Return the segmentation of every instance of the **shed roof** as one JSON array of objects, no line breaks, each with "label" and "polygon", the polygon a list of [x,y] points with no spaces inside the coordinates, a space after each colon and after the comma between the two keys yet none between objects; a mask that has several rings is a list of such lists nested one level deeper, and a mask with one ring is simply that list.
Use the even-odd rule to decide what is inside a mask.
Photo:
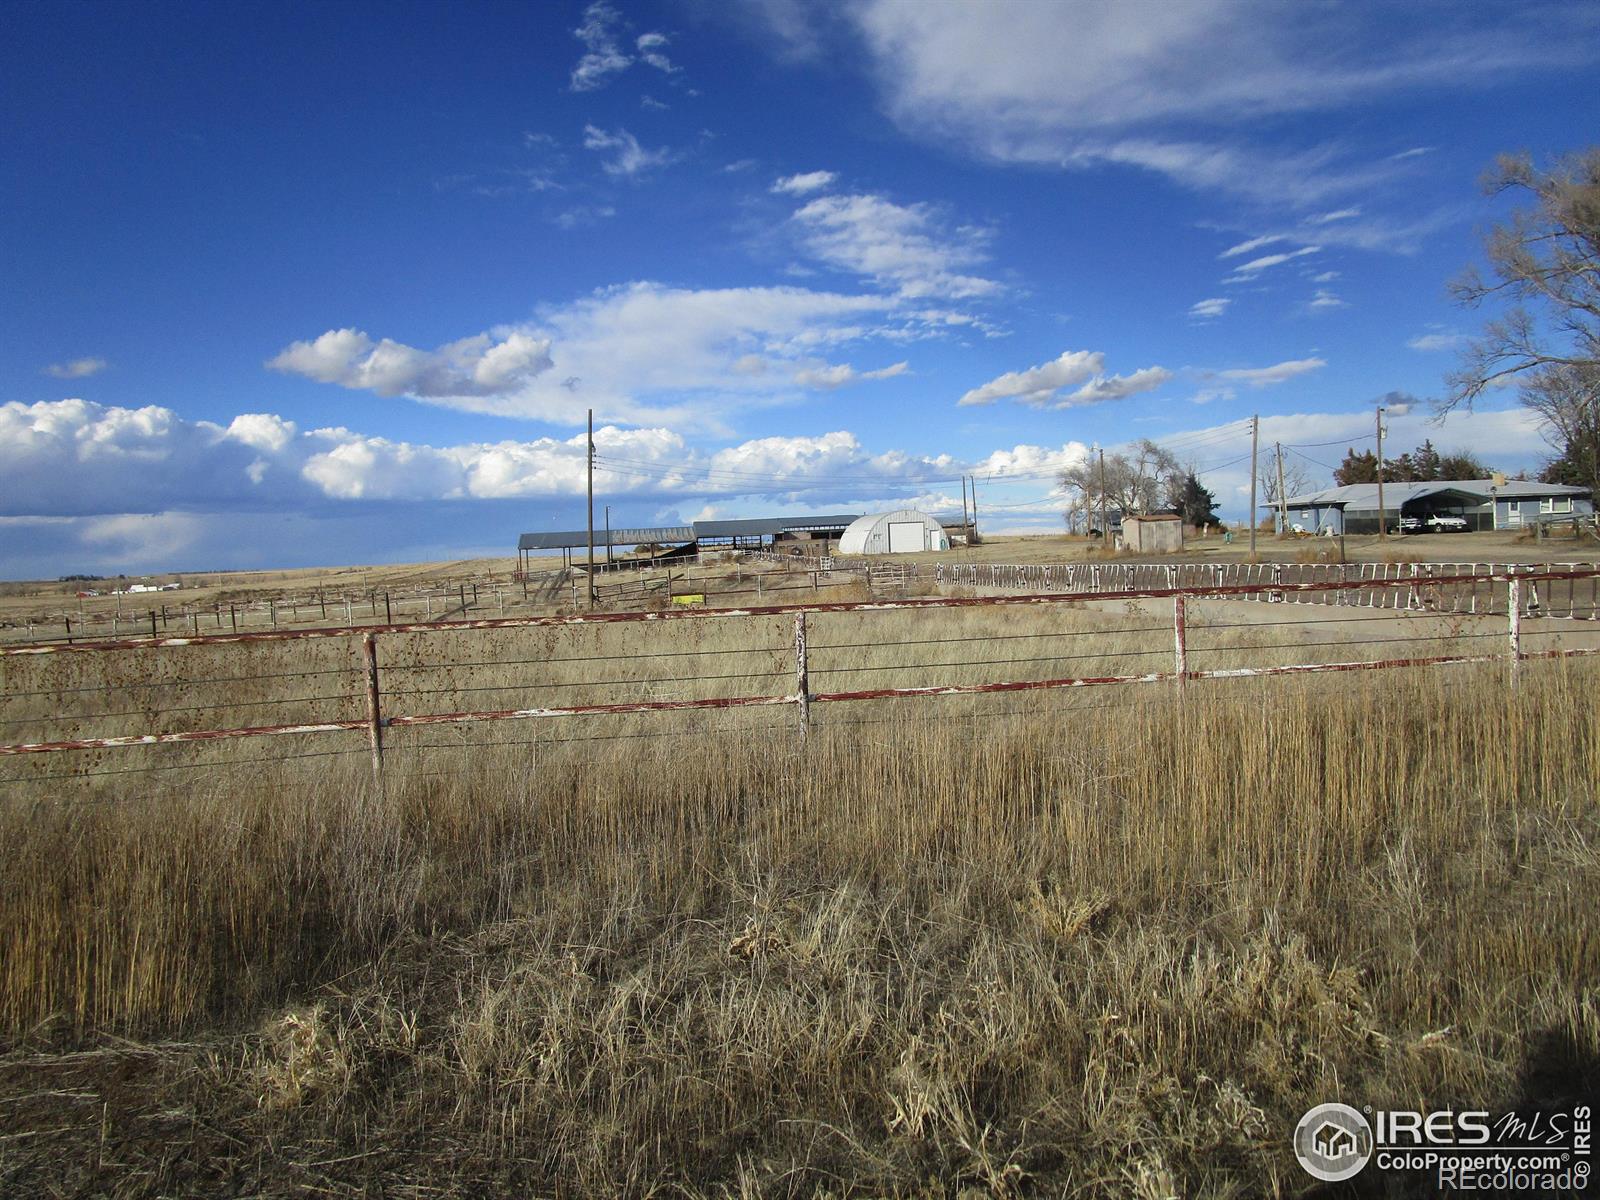
[{"label": "shed roof", "polygon": [[[1509,480],[1497,486],[1492,479],[1420,482],[1386,482],[1383,489],[1385,506],[1391,509],[1428,496],[1455,494],[1473,503],[1487,503],[1492,497],[1524,499],[1551,496],[1588,496],[1588,489],[1529,481]],[[1282,502],[1285,507],[1342,507],[1376,510],[1378,503],[1378,485],[1373,482],[1335,487],[1288,498]],[[1277,502],[1260,504],[1264,508],[1277,508]]]},{"label": "shed roof", "polygon": [[[788,532],[821,532],[842,530],[857,518],[855,514],[801,514],[782,517],[700,521],[687,525],[654,527],[616,528],[610,530],[610,545],[663,544],[685,543],[701,539],[716,538],[771,536]],[[588,544],[589,532],[585,529],[524,533],[519,537],[518,550],[545,550],[584,547]],[[607,542],[606,530],[596,529],[593,536],[595,546],[605,546]]]},{"label": "shed roof", "polygon": [[[609,545],[668,544],[694,541],[694,532],[691,526],[611,528]],[[588,544],[589,533],[585,528],[580,530],[525,533],[519,537],[518,550],[545,550],[583,547]],[[606,546],[607,542],[607,530],[597,529],[593,533],[595,546]]]}]

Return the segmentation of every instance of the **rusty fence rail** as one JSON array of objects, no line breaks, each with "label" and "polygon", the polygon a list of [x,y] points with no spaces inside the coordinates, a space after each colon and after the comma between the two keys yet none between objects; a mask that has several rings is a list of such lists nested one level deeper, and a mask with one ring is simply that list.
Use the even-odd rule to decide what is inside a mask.
[{"label": "rusty fence rail", "polygon": [[[1180,586],[1134,586],[1111,590],[957,597],[943,596],[778,606],[498,618],[337,629],[323,628],[90,643],[0,646],[0,670],[7,661],[56,655],[90,656],[111,651],[237,645],[256,646],[321,639],[352,639],[360,646],[359,666],[289,674],[357,676],[360,684],[342,695],[306,698],[359,701],[364,712],[335,719],[0,744],[0,758],[291,735],[362,734],[380,780],[387,732],[412,728],[565,717],[758,708],[792,708],[800,732],[807,730],[817,705],[936,696],[974,696],[1138,684],[1299,675],[1469,663],[1505,662],[1512,684],[1525,660],[1600,654],[1600,645],[1529,650],[1523,621],[1546,615],[1544,597],[1567,583],[1595,587],[1600,568],[1590,568],[1428,576],[1427,587],[1495,589],[1504,600],[1476,614],[1503,620],[1498,632],[1454,632],[1307,642],[1306,629],[1361,617],[1306,614],[1292,621],[1196,622],[1190,611],[1196,601],[1274,599],[1350,605],[1383,591],[1409,592],[1420,585],[1416,578],[1318,579]],[[385,700],[404,693],[384,690],[384,671],[427,670],[427,665],[385,666],[380,651],[382,639],[401,635],[527,628],[573,629],[606,625],[736,621],[759,617],[792,623],[792,642],[732,651],[652,651],[641,659],[676,654],[752,653],[767,656],[764,669],[687,677],[689,683],[712,679],[748,682],[761,676],[791,679],[792,687],[744,694],[406,713],[385,711]],[[889,687],[817,688],[816,650],[850,651],[851,643],[816,644],[811,624],[827,614],[917,612],[1151,603],[1170,601],[1166,648],[1124,652],[1138,659],[1165,654],[1167,663],[1153,670]],[[1195,656],[1225,649],[1190,645],[1194,630],[1260,629],[1293,624],[1297,641],[1288,646],[1235,647],[1231,650],[1287,650],[1302,644],[1371,649],[1385,642],[1443,641],[1449,653],[1366,658],[1238,667],[1196,667]],[[918,644],[989,643],[1012,637],[1102,637],[1108,632],[1157,633],[1161,624],[1125,630],[1091,630],[1054,634],[1005,633],[966,637],[932,628],[920,633]],[[1097,656],[1093,653],[922,664],[923,669],[1059,662]],[[902,668],[838,665],[826,668],[825,674]],[[526,690],[511,686],[461,689],[468,691]],[[176,678],[142,687],[177,686],[185,681]],[[583,662],[579,655],[558,661]]]}]

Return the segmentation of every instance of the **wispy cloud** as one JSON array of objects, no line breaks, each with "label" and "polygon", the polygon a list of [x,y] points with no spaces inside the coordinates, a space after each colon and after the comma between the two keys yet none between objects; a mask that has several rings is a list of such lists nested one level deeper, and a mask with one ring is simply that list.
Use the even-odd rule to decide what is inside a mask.
[{"label": "wispy cloud", "polygon": [[1191,318],[1207,320],[1214,319],[1222,316],[1231,303],[1229,298],[1207,298],[1199,301],[1192,305],[1188,314]]},{"label": "wispy cloud", "polygon": [[584,47],[584,52],[571,73],[569,86],[573,92],[593,91],[604,86],[638,61],[670,75],[680,70],[664,53],[671,39],[661,32],[646,32],[635,39],[632,53],[622,47],[621,33],[627,23],[619,12],[604,0],[597,0],[584,10],[582,22],[572,34]]},{"label": "wispy cloud", "polygon": [[1367,160],[1343,145],[1316,145],[1287,150],[1267,133],[1275,119],[1296,113],[1337,111],[1396,93],[1493,83],[1522,74],[1558,70],[1592,59],[1594,16],[1577,8],[1542,10],[1548,21],[1523,22],[1511,10],[1458,5],[1411,33],[1363,9],[1283,7],[1256,0],[1203,0],[1182,4],[1092,5],[1073,8],[1070,20],[1057,5],[1005,0],[974,7],[860,0],[847,13],[872,59],[887,113],[904,127],[932,139],[957,142],[990,159],[1086,168],[1121,163],[1159,172],[1188,187],[1243,196],[1272,207],[1308,206],[1394,178],[1405,160]]},{"label": "wispy cloud", "polygon": [[873,193],[817,197],[795,212],[793,220],[801,228],[804,247],[820,262],[869,278],[907,298],[971,298],[991,295],[1001,290],[998,282],[965,272],[987,260],[987,233],[970,227],[950,228],[930,205],[921,204],[901,205]]},{"label": "wispy cloud", "polygon": [[636,137],[624,128],[609,132],[588,124],[585,128],[584,147],[605,156],[601,168],[608,174],[619,178],[634,179],[672,162],[672,152],[666,148],[650,150],[642,146]]},{"label": "wispy cloud", "polygon": [[1435,352],[1456,350],[1471,340],[1466,335],[1450,332],[1435,332],[1414,336],[1406,342],[1408,348],[1422,352]]},{"label": "wispy cloud", "polygon": [[89,377],[104,371],[109,365],[104,359],[96,357],[85,357],[61,363],[50,364],[42,369],[42,373],[58,379],[80,379]]},{"label": "wispy cloud", "polygon": [[1300,360],[1290,360],[1260,368],[1237,368],[1208,372],[1209,377],[1240,383],[1253,388],[1260,388],[1277,385],[1327,366],[1324,359],[1314,357]]}]

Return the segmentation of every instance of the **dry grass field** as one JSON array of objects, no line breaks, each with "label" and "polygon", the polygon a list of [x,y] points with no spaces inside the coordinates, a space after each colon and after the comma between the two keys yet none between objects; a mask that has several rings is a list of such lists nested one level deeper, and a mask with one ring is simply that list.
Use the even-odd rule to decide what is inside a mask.
[{"label": "dry grass field", "polygon": [[[359,732],[1,759],[0,1194],[1040,1195],[1231,1196],[1308,1193],[1288,1132],[1313,1102],[1524,1109],[1594,1092],[1599,1058],[1600,662],[1528,662],[1513,693],[1504,665],[812,705],[813,729],[800,737],[793,706],[391,729],[380,793]],[[793,691],[793,621],[781,615],[555,628],[440,630],[379,638],[385,711],[415,713]],[[1,658],[0,736],[9,741],[362,716],[359,641],[348,637]],[[1171,670],[1170,607],[1140,602],[815,614],[809,621],[811,692]],[[1502,651],[1505,620],[1211,601],[1190,605],[1193,668]],[[1597,643],[1590,622],[1528,621],[1527,649]]]},{"label": "dry grass field", "polygon": [[1110,708],[966,721],[935,716],[760,736],[596,742],[577,754],[511,745],[398,764],[378,796],[360,759],[289,763],[268,787],[255,772],[192,774],[158,794],[142,780],[85,802],[26,788],[5,793],[0,984],[0,1192],[7,1194],[1230,1196],[1308,1193],[1288,1140],[1298,1114],[1327,1098],[1399,1107],[1526,1107],[1594,1093],[1600,1044],[1600,851],[1597,663],[1530,663],[1515,695],[1499,667],[1148,688]]}]

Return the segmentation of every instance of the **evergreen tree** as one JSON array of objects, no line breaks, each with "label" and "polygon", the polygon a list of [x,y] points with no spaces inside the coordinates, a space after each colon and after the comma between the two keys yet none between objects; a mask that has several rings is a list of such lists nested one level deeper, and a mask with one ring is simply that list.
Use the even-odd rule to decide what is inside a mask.
[{"label": "evergreen tree", "polygon": [[1429,439],[1425,441],[1412,456],[1415,482],[1432,482],[1440,479],[1441,457]]},{"label": "evergreen tree", "polygon": [[1377,479],[1377,462],[1376,455],[1370,451],[1357,452],[1350,448],[1339,468],[1334,472],[1333,479],[1335,486],[1342,486],[1364,483],[1375,483]]},{"label": "evergreen tree", "polygon": [[1184,477],[1174,505],[1175,512],[1185,524],[1201,528],[1218,522],[1215,496],[1203,486],[1193,472],[1188,472]]}]

